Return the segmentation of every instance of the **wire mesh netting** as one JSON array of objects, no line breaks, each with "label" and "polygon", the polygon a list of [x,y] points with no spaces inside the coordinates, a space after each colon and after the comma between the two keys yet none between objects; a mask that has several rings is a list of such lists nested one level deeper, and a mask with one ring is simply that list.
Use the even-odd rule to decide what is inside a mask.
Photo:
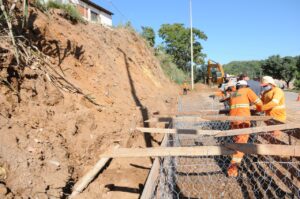
[{"label": "wire mesh netting", "polygon": [[[300,159],[295,157],[266,156],[256,155],[245,155],[238,167],[239,172],[237,177],[227,177],[227,170],[231,160],[231,156],[205,156],[197,157],[193,156],[187,157],[170,157],[160,158],[160,174],[156,182],[157,186],[153,192],[152,198],[161,198],[165,199],[174,198],[300,198]],[[219,145],[222,143],[229,143],[233,142],[234,137],[217,137],[206,135],[192,135],[177,134],[173,135],[168,135],[167,147],[184,146],[184,147],[201,146],[210,146]],[[300,140],[299,129],[285,130],[275,136],[272,132],[263,132],[249,136],[248,143],[267,144],[300,145]],[[184,122],[177,119],[173,124],[173,128],[182,129],[227,130],[231,128],[231,123],[227,121]],[[266,125],[264,121],[256,122],[252,121],[250,126],[259,126]],[[271,125],[277,123],[270,121],[266,124]]]}]

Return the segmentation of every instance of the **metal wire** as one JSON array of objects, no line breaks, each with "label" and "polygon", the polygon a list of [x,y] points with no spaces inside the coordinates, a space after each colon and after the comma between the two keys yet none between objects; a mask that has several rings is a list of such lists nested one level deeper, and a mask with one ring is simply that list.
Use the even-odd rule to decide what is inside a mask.
[{"label": "metal wire", "polygon": [[[231,160],[231,156],[172,157],[160,158],[160,174],[158,179],[156,188],[153,192],[152,198],[166,199],[183,198],[300,198],[300,159],[293,157],[267,156],[253,155],[245,155],[239,167],[239,173],[237,177],[227,177],[227,169]],[[220,145],[220,143],[226,143],[233,142],[233,137],[214,138],[213,136],[177,135],[168,135],[168,141],[167,146],[171,147],[176,146],[207,146]],[[277,144],[283,144],[287,145],[291,144],[296,145],[300,144],[299,137],[300,129],[284,131],[279,136],[275,136],[270,132],[263,132],[249,137],[248,143]],[[207,122],[175,122],[173,128],[184,128],[199,129],[226,130],[230,129],[230,121],[211,121]],[[265,125],[265,122],[251,122],[251,126],[260,126]],[[180,109],[185,107],[180,103]],[[268,125],[272,124],[269,121]]]}]

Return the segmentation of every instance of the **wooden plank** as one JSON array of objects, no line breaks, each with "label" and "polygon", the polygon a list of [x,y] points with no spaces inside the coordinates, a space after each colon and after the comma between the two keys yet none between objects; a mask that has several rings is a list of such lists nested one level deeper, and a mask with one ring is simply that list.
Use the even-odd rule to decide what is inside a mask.
[{"label": "wooden plank", "polygon": [[151,123],[158,122],[167,121],[171,122],[169,121],[185,122],[197,122],[210,121],[206,119],[202,119],[201,117],[189,116],[181,116],[183,117],[179,116],[181,117],[163,117],[151,118],[145,121],[146,123],[150,123],[153,122]]},{"label": "wooden plank", "polygon": [[70,197],[70,198],[74,198],[75,197],[84,190],[95,177],[105,166],[110,160],[110,158],[101,158],[93,167],[93,168],[86,173],[74,186],[73,192],[72,193]]},{"label": "wooden plank", "polygon": [[159,118],[151,118],[147,120],[143,121],[146,123],[156,123],[160,122],[167,123],[171,122],[173,119],[173,117],[161,117]]},{"label": "wooden plank", "polygon": [[264,121],[269,120],[274,118],[270,116],[201,116],[202,119],[218,121]]},{"label": "wooden plank", "polygon": [[212,121],[265,121],[273,119],[273,117],[269,116],[232,116],[212,115],[200,116],[190,115],[183,115],[185,116],[171,117],[159,117],[151,118],[145,121],[145,122],[149,123],[154,122],[169,122],[173,120],[180,122],[193,122]]},{"label": "wooden plank", "polygon": [[137,127],[136,129],[141,132],[148,133],[152,133],[171,134],[177,134],[198,135],[211,135],[217,137],[222,137],[239,135],[248,134],[254,134],[264,132],[268,132],[276,130],[283,130],[300,128],[300,124],[292,123],[288,123],[290,124],[285,124],[266,126],[249,128],[237,129],[221,131],[219,130],[211,130],[191,129],[173,129],[153,128],[147,128]]},{"label": "wooden plank", "polygon": [[289,156],[300,157],[300,146],[296,145],[280,145],[248,144],[238,144],[233,143],[229,144],[225,144],[224,146],[208,146],[186,147],[164,147],[142,148],[121,148],[110,151],[112,152],[107,152],[101,155],[102,158],[124,158],[147,157],[156,157],[179,156],[209,156],[230,155],[234,153],[234,151],[240,151],[249,154],[268,155],[272,156],[276,155],[283,156]]},{"label": "wooden plank", "polygon": [[267,126],[266,126],[250,128],[238,129],[222,131],[216,134],[215,137],[219,137],[232,136],[246,134],[252,134],[256,133],[272,131],[277,130],[283,130],[300,128],[300,124],[292,123],[288,124],[284,124]]},{"label": "wooden plank", "polygon": [[203,110],[199,111],[194,111],[178,112],[164,113],[156,114],[158,115],[153,115],[153,117],[167,117],[180,116],[197,115],[215,115],[229,113],[229,110]]},{"label": "wooden plank", "polygon": [[225,155],[230,155],[234,153],[234,151],[227,148],[228,147],[220,146],[200,146],[198,147],[163,147],[141,148],[121,148],[113,150],[109,152],[107,152],[101,155],[102,158],[123,158],[144,157],[157,157],[178,156],[204,156]]},{"label": "wooden plank", "polygon": [[[159,175],[160,163],[160,161],[158,157],[156,157],[153,163],[150,171],[147,178],[143,191],[141,195],[140,199],[147,199],[151,198],[152,195],[155,187],[156,186],[155,182],[157,179]],[[168,135],[165,135],[161,144],[161,147],[165,147],[167,144],[168,139]]]},{"label": "wooden plank", "polygon": [[152,133],[169,134],[179,134],[196,135],[216,135],[222,131],[216,130],[208,130],[190,129],[173,129],[155,128],[151,128],[137,127],[136,130],[137,130],[144,133]]},{"label": "wooden plank", "polygon": [[231,149],[243,152],[247,154],[255,154],[264,155],[277,156],[275,155],[284,156],[288,156],[299,157],[300,155],[300,145],[283,145],[263,144],[240,144],[232,143],[228,143],[223,146],[230,148],[228,149]]}]

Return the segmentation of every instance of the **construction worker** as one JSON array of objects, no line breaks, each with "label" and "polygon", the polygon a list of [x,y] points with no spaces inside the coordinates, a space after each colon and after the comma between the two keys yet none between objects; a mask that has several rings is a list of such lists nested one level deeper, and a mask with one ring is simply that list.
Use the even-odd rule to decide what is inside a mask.
[{"label": "construction worker", "polygon": [[233,94],[236,90],[236,82],[235,82],[231,80],[225,85],[224,90],[224,92],[222,93],[224,93],[221,99],[220,98],[220,102],[223,102],[224,103],[224,107],[226,110],[230,109],[230,105],[229,102],[232,92]]},{"label": "construction worker", "polygon": [[[276,84],[273,78],[269,76],[265,76],[262,78],[262,82],[261,86],[263,86],[263,90],[262,99],[263,105],[261,111],[264,111],[266,115],[271,116],[276,120],[280,122],[285,123],[286,121],[286,115],[285,98],[283,90],[276,86]],[[274,131],[272,135],[276,137],[281,135],[283,133],[280,131]],[[269,122],[265,122],[269,125],[271,125],[271,123]]]},{"label": "construction worker", "polygon": [[239,76],[239,80],[243,80],[247,81],[247,83],[249,87],[249,88],[253,90],[257,96],[261,96],[260,95],[262,91],[262,89],[259,81],[254,80],[250,79],[248,75],[245,72],[244,74],[242,74]]},{"label": "construction worker", "polygon": [[[258,96],[249,88],[246,81],[245,80],[241,80],[237,82],[236,87],[237,90],[233,93],[232,93],[229,101],[230,103],[230,116],[251,116],[250,108],[250,104],[254,104],[255,105],[257,109],[261,109],[262,103]],[[228,176],[231,177],[237,177],[238,173],[238,166],[241,162],[244,155],[245,154],[239,151],[237,151],[233,154],[232,159],[230,165],[227,171]],[[231,129],[236,129],[249,128],[250,126],[250,121],[233,121],[231,124]],[[234,137],[234,142],[237,143],[247,143],[249,138],[249,135],[238,135]]]},{"label": "construction worker", "polygon": [[183,95],[187,95],[188,87],[187,81],[184,81],[183,85],[182,86],[183,91]]}]

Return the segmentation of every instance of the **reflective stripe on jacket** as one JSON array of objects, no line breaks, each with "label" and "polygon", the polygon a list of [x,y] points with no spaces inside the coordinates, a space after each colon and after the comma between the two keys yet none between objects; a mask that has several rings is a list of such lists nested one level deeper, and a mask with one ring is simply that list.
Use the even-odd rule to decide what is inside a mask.
[{"label": "reflective stripe on jacket", "polygon": [[[251,116],[250,108],[250,104],[254,104],[258,107],[260,108],[262,106],[262,102],[261,101],[255,93],[249,88],[241,88],[236,91],[237,92],[232,93],[231,97],[230,98],[230,116]],[[238,121],[236,122],[232,122],[235,123],[241,123]],[[248,123],[250,122],[245,122]]]},{"label": "reflective stripe on jacket", "polygon": [[281,88],[275,87],[270,90],[263,93],[262,98],[263,104],[262,110],[266,112],[266,116],[267,115],[275,117],[273,118],[280,121],[282,122],[285,122],[286,118],[286,114],[285,99],[284,93]]}]

